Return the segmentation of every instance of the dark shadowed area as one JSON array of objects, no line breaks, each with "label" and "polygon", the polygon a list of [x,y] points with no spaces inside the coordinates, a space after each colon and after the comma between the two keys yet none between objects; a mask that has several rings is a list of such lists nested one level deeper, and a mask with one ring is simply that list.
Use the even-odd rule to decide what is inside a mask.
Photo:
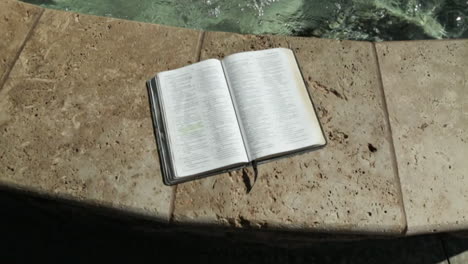
[{"label": "dark shadowed area", "polygon": [[0,194],[0,205],[2,212],[0,231],[2,235],[2,244],[1,258],[3,263],[13,263],[46,260],[50,262],[82,263],[100,260],[133,262],[150,261],[158,263],[166,262],[185,261],[200,263],[413,263],[445,263],[447,256],[457,256],[468,249],[468,239],[459,238],[445,234],[404,238],[386,239],[368,239],[352,241],[321,241],[297,243],[270,243],[262,240],[250,241],[228,234],[201,235],[174,230],[170,231],[168,227],[134,216],[111,215],[107,212],[94,208],[81,207],[62,201],[51,200],[14,191],[2,190]]}]

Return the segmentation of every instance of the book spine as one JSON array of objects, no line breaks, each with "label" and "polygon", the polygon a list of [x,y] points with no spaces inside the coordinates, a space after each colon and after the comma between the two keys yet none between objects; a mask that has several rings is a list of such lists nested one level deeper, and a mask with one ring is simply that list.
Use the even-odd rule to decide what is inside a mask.
[{"label": "book spine", "polygon": [[175,169],[172,161],[168,139],[160,101],[159,102],[158,92],[157,77],[147,81],[147,86],[150,104],[150,110],[152,117],[153,124],[159,156],[161,170],[163,175],[163,180],[164,184],[169,185],[175,184],[174,180],[175,178]]}]

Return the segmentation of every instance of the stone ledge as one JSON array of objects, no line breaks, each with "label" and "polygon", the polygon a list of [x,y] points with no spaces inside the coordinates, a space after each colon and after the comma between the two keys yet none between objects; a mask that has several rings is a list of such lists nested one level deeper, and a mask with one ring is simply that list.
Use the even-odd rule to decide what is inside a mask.
[{"label": "stone ledge", "polygon": [[162,184],[145,83],[156,72],[179,67],[195,61],[198,55],[197,48],[201,32],[70,13],[46,9],[39,22],[13,68],[8,79],[0,92],[0,101],[2,116],[0,124],[0,184],[45,194],[137,213],[165,221],[169,220],[172,189]]},{"label": "stone ledge", "polygon": [[291,229],[306,231],[336,233],[384,234],[401,235],[406,227],[398,181],[394,170],[389,139],[390,135],[384,114],[382,97],[376,57],[372,43],[274,36],[254,36],[208,32],[205,36],[201,59],[224,56],[237,52],[283,46],[294,50],[307,83],[329,142],[325,149],[265,164],[258,166],[258,179],[248,194],[243,177],[250,177],[250,182],[254,182],[252,169],[217,176],[179,185],[177,189],[174,216],[175,221],[183,223],[207,222],[219,225],[260,228]]},{"label": "stone ledge", "polygon": [[[464,144],[452,141],[466,133],[466,74],[463,58],[467,56],[467,40],[422,41],[378,43],[272,36],[251,36],[228,33],[206,33],[203,48],[199,45],[203,34],[199,31],[49,10],[45,11],[35,29],[30,31],[44,9],[11,0],[0,1],[0,16],[9,18],[8,23],[0,21],[0,33],[8,37],[0,40],[0,46],[9,52],[0,54],[0,76],[5,79],[0,87],[0,185],[23,189],[37,193],[144,215],[165,222],[172,216],[177,223],[258,228],[269,230],[299,230],[340,234],[359,234],[400,235],[406,231],[405,208],[408,216],[409,234],[466,229],[466,200],[458,201],[466,192],[462,158],[468,155]],[[173,201],[173,189],[162,185],[144,81],[159,71],[176,68],[210,57],[221,57],[238,51],[267,48],[284,45],[295,50],[330,143],[326,149],[262,165],[254,188],[247,194],[243,177],[253,181],[251,169],[213,177],[177,186],[177,198]],[[448,86],[442,106],[443,113],[424,123],[418,124],[432,114],[431,99],[440,93],[438,86]],[[433,125],[443,122],[457,130],[448,137]],[[384,101],[388,105],[397,159],[393,161],[394,155]],[[435,148],[456,158],[445,161],[430,154]],[[424,166],[415,167],[411,154],[415,148],[419,162],[425,158]],[[428,168],[435,168],[431,182],[425,178]],[[405,209],[402,205],[398,172],[401,178]],[[403,137],[410,134],[415,138],[421,137],[421,143]],[[417,119],[411,111],[420,111],[425,115]],[[449,101],[451,93],[456,93],[461,99]],[[429,144],[434,138],[441,140],[439,145]],[[377,48],[380,63],[380,74],[374,44]],[[383,100],[381,77],[387,98]],[[442,177],[447,171],[453,181]],[[438,197],[446,206],[436,205]]]},{"label": "stone ledge", "polygon": [[406,208],[409,234],[465,230],[468,229],[468,145],[468,40],[444,40],[440,41],[390,42],[376,43],[392,129],[405,207]]},{"label": "stone ledge", "polygon": [[[36,6],[9,0],[0,1],[0,29],[2,34],[0,44],[0,90],[3,85],[15,61],[29,34],[42,13],[43,9]],[[0,116],[0,123],[1,121],[1,114]]]}]

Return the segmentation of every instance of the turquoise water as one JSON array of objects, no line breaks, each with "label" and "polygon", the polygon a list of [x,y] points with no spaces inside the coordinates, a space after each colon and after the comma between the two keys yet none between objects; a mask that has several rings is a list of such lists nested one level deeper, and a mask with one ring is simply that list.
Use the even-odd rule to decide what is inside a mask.
[{"label": "turquoise water", "polygon": [[28,2],[46,7],[96,15],[113,17],[146,22],[198,29],[257,34],[273,34],[311,36],[338,39],[369,40],[375,41],[392,40],[459,38],[468,38],[468,0],[332,0],[328,1],[320,0],[24,0]]}]

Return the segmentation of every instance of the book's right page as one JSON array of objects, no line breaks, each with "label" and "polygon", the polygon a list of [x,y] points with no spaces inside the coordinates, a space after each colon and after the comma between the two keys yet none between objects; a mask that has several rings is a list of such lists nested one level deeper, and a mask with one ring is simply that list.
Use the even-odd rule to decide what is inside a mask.
[{"label": "book's right page", "polygon": [[241,128],[247,146],[249,158],[253,160],[261,160],[305,149],[322,146],[326,143],[323,133],[294,55],[290,49],[278,48],[266,50],[239,53],[225,57],[223,65],[231,92]]}]

